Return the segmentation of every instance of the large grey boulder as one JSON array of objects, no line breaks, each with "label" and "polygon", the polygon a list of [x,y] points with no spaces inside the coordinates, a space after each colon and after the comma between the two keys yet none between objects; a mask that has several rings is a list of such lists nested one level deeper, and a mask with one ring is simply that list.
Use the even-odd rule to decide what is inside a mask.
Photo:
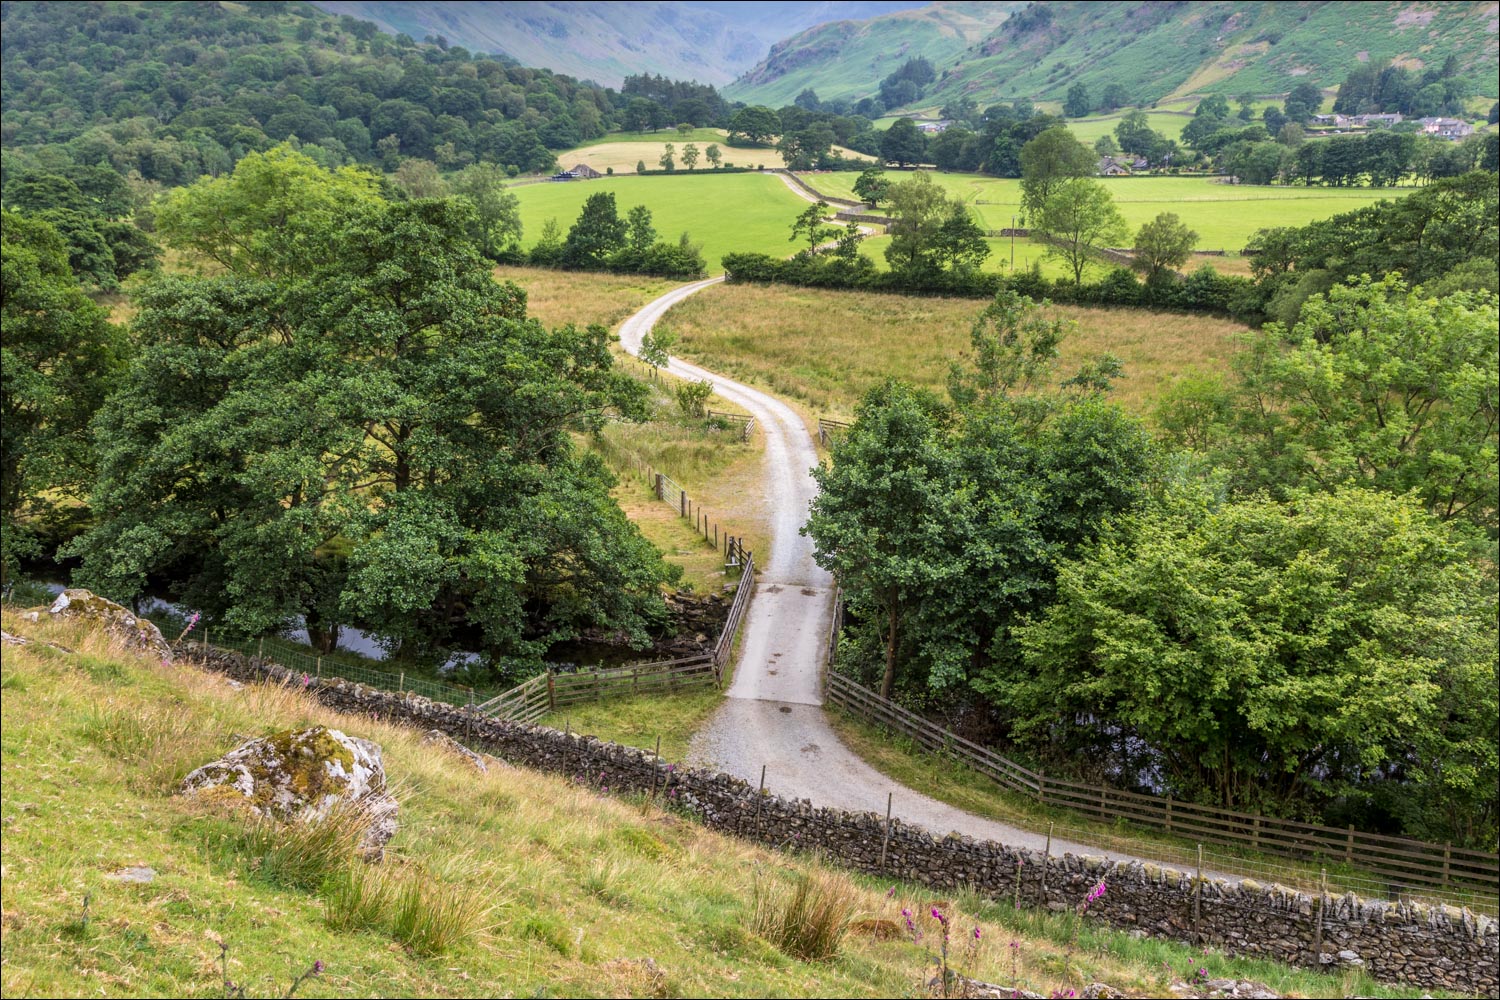
[{"label": "large grey boulder", "polygon": [[224,756],[191,772],[183,781],[184,794],[229,796],[248,805],[252,814],[283,822],[316,822],[327,818],[336,808],[349,807],[359,811],[369,824],[361,846],[367,858],[376,859],[397,829],[398,802],[388,793],[380,745],[320,725],[298,732],[288,730],[249,741]]},{"label": "large grey boulder", "polygon": [[140,651],[169,663],[173,657],[170,647],[156,626],[121,605],[81,588],[71,588],[59,594],[47,611],[53,617],[74,618],[98,624],[113,639],[128,649]]}]

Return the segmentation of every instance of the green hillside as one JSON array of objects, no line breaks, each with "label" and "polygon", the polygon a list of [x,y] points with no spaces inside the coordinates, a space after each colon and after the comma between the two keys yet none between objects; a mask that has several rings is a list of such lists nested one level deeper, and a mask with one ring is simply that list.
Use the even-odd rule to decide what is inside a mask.
[{"label": "green hillside", "polygon": [[[965,94],[982,106],[1004,99],[1061,100],[1072,85],[1083,83],[1096,100],[1108,84],[1123,85],[1132,102],[1143,104],[1184,93],[1284,93],[1303,78],[1331,88],[1357,64],[1388,59],[1414,69],[1437,63],[1454,53],[1477,92],[1493,95],[1497,88],[1497,21],[1494,3],[1468,2],[1429,5],[1395,2],[1339,3],[1150,2],[1112,4],[1058,2],[1027,5],[938,4],[853,25],[827,25],[778,44],[771,57],[725,90],[737,100],[774,104],[812,86],[822,98],[874,95],[881,77],[907,56],[926,55],[940,74],[920,103],[935,106]],[[939,37],[938,26],[963,23],[970,32],[982,20],[991,24],[986,36],[955,46],[956,29]],[[883,62],[872,61],[870,51],[877,39],[896,52],[895,40],[907,41],[907,49]]]},{"label": "green hillside", "polygon": [[861,21],[840,21],[816,26],[777,44],[763,61],[723,90],[728,98],[775,107],[789,104],[804,87],[813,87],[821,99],[855,99],[874,94],[877,82],[910,58],[925,57],[935,66],[947,64],[986,38],[1011,10],[1022,8],[1024,3],[957,2],[932,4],[917,10],[903,11]]}]

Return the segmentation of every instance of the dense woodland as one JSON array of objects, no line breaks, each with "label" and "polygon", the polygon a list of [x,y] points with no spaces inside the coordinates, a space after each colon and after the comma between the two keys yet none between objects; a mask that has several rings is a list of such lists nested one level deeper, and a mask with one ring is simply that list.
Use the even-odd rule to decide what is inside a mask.
[{"label": "dense woodland", "polygon": [[[522,259],[513,175],[554,168],[557,152],[615,129],[719,124],[739,143],[777,144],[791,166],[850,166],[839,145],[899,166],[928,163],[1022,178],[1024,212],[1072,278],[984,273],[988,245],[964,204],[922,174],[865,169],[856,191],[894,217],[883,272],[859,253],[859,228],[830,226],[816,205],[792,222],[793,257],[729,256],[731,279],[978,296],[970,357],[953,368],[946,398],[893,382],[871,394],[825,468],[808,529],[851,609],[841,667],[903,701],[1050,768],[1243,810],[1306,817],[1494,848],[1499,828],[1496,701],[1498,213],[1495,133],[1458,144],[1396,131],[1315,139],[1298,124],[1322,101],[1315,85],[1256,117],[1248,99],[1205,98],[1179,144],[1127,114],[1111,138],[1117,149],[1169,167],[1215,166],[1250,180],[1339,184],[1419,178],[1410,196],[1254,239],[1253,278],[1179,273],[1195,237],[1169,212],[1131,234],[1095,176],[1100,155],[1026,101],[945,107],[959,125],[930,140],[907,120],[878,135],[860,110],[805,94],[785,109],[729,106],[710,88],[641,75],[617,91],[397,36],[299,4],[12,4],[4,12],[3,565],[8,580],[23,559],[76,559],[78,581],[125,600],[156,584],[228,626],[256,633],[301,618],[326,649],[345,626],[372,624],[405,655],[436,662],[461,643],[534,669],[547,645],[598,628],[642,644],[665,615],[660,591],[675,575],[609,498],[610,474],[572,443],[608,420],[642,417],[644,388],[613,369],[605,330],[543,329],[516,287],[491,280],[490,262]],[[1183,379],[1144,422],[1109,402],[1110,385],[1129,374],[1108,355],[1067,373],[1055,361],[1067,328],[1036,303],[1050,300],[1229,313],[1255,325],[1225,379]],[[690,237],[662,238],[647,211],[598,192],[567,231],[553,226],[524,257],[543,266],[692,276],[706,267]],[[1353,107],[1461,96],[1443,76],[1407,82],[1382,70],[1345,83]],[[1140,267],[1085,280],[1101,248],[1126,245]],[[135,316],[122,328],[93,299],[127,281]],[[881,85],[894,100],[931,82],[915,61]]]}]

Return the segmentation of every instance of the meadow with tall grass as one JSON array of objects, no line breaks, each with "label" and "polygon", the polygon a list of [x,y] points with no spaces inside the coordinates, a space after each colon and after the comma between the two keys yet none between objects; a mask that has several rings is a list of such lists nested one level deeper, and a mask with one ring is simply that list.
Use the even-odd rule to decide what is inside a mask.
[{"label": "meadow with tall grass", "polygon": [[[248,684],[122,652],[77,623],[28,620],[6,607],[3,628],[33,642],[7,647],[0,679],[0,773],[5,836],[0,843],[0,991],[11,996],[285,995],[293,982],[298,996],[899,996],[924,994],[941,927],[929,910],[986,943],[963,972],[1046,994],[1101,980],[1140,995],[1159,995],[1188,969],[1261,981],[1288,996],[1407,996],[1417,992],[1336,979],[1144,939],[966,894],[940,900],[920,887],[829,872],[814,860],[774,853],[709,831],[658,802],[610,797],[594,774],[569,782],[492,762],[487,774],[408,728],[326,709],[294,686]],[[361,830],[357,813],[305,828],[272,826],[223,806],[174,794],[188,771],[254,736],[321,724],[380,743],[402,826],[378,865],[353,860],[349,849]],[[921,935],[898,933],[901,908],[913,912]],[[149,882],[118,877],[131,867],[153,869]]]},{"label": "meadow with tall grass", "polygon": [[[864,392],[891,376],[941,391],[951,364],[969,350],[971,324],[985,304],[975,300],[769,286],[725,285],[711,288],[674,307],[664,320],[682,335],[680,353],[697,363],[799,400],[824,415],[848,417]],[[1089,356],[1108,351],[1124,361],[1125,377],[1117,382],[1112,397],[1137,413],[1148,413],[1161,393],[1176,379],[1224,369],[1244,326],[1227,319],[1114,307],[1054,306],[1051,312],[1078,325],[1063,343],[1060,371],[1067,373]]]}]

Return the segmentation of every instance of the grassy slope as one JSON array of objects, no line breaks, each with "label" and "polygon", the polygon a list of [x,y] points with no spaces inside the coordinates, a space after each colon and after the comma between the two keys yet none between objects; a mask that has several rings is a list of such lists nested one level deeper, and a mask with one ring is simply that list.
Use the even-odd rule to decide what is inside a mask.
[{"label": "grassy slope", "polygon": [[922,56],[939,67],[990,33],[1008,12],[1025,4],[958,2],[937,4],[860,21],[840,21],[817,26],[776,44],[767,58],[736,81],[722,88],[726,97],[752,104],[764,104],[774,108],[791,103],[804,87],[813,86],[821,99],[858,98],[876,93],[878,82],[911,58]]},{"label": "grassy slope", "polygon": [[[941,77],[918,102],[926,108],[966,94],[982,105],[1017,97],[1060,100],[1074,83],[1083,82],[1096,99],[1110,83],[1120,83],[1142,104],[1188,93],[1284,93],[1303,78],[1334,87],[1361,58],[1401,60],[1409,65],[1439,63],[1451,52],[1457,53],[1475,87],[1492,96],[1496,91],[1497,53],[1492,3],[1472,2],[1427,5],[1384,1],[1361,3],[1279,4],[1231,2],[1198,3],[1186,8],[1135,4],[1051,3],[1052,25],[1022,33],[998,11],[990,14],[993,32],[960,48],[950,45],[946,59],[933,61]],[[822,96],[862,97],[874,93],[887,68],[873,63],[863,48],[864,39],[886,31],[899,37],[898,21],[877,18],[836,36],[826,30],[805,32],[729,88],[733,97],[752,102],[786,101],[809,85]]]},{"label": "grassy slope", "polygon": [[[6,996],[219,995],[223,989],[214,935],[229,944],[229,976],[253,995],[280,995],[294,973],[321,959],[328,967],[298,991],[300,996],[429,995],[609,995],[890,996],[910,994],[922,972],[923,950],[907,942],[852,937],[837,959],[815,963],[788,958],[750,930],[755,880],[782,882],[808,865],[719,836],[656,808],[620,801],[533,772],[496,768],[481,776],[442,751],[423,746],[416,731],[333,713],[290,689],[232,685],[217,676],[122,655],[75,627],[28,623],[6,610],[5,630],[58,641],[76,652],[8,648],[4,660],[0,764],[3,768],[4,819],[0,986]],[[393,940],[389,928],[333,931],[325,890],[286,888],[243,852],[246,822],[172,796],[184,773],[249,736],[322,723],[380,743],[401,807],[401,829],[376,874],[467,900],[489,910],[476,933],[445,953],[427,957]],[[985,945],[970,966],[979,976],[1049,992],[1101,979],[1143,995],[1162,995],[1171,975],[1203,964],[1214,976],[1260,979],[1287,996],[1416,995],[1216,955],[1086,927],[1069,948],[1069,922],[963,896],[943,903],[963,930],[979,925]],[[917,889],[861,880],[844,891],[856,918],[895,918],[901,904],[923,907],[931,897]],[[107,877],[126,865],[150,865],[155,881],[133,886]]]},{"label": "grassy slope", "polygon": [[[794,288],[733,285],[712,288],[673,308],[667,319],[683,336],[682,354],[699,363],[804,402],[823,413],[848,416],[863,393],[887,377],[901,377],[939,391],[951,362],[968,350],[970,325],[985,303],[974,300],[934,298]],[[1243,325],[1200,315],[1156,314],[1142,310],[1056,306],[1057,315],[1077,321],[1078,329],[1063,342],[1062,369],[1069,370],[1084,357],[1109,350],[1124,361],[1127,376],[1114,394],[1125,406],[1144,413],[1169,382],[1190,372],[1223,368]]]},{"label": "grassy slope", "polygon": [[663,239],[674,240],[686,229],[694,242],[701,242],[710,274],[721,270],[719,258],[732,251],[758,251],[782,255],[789,252],[787,240],[791,222],[807,205],[774,176],[755,174],[730,174],[713,177],[701,170],[694,175],[683,173],[670,177],[616,177],[584,182],[534,184],[516,188],[527,246],[536,243],[546,219],[555,218],[564,237],[588,196],[599,191],[614,192],[620,217],[636,204],[644,204],[653,212],[654,224]]}]

